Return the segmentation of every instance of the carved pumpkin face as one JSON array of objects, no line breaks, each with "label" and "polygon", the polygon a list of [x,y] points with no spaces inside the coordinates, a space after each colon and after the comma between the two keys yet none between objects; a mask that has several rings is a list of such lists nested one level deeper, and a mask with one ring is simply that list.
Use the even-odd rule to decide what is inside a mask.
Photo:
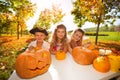
[{"label": "carved pumpkin face", "polygon": [[104,56],[100,56],[96,58],[93,62],[93,66],[97,71],[102,72],[104,73],[109,71],[110,69],[110,64],[108,58]]},{"label": "carved pumpkin face", "polygon": [[66,57],[66,53],[62,51],[57,51],[55,55],[56,55],[56,59],[59,60],[64,60]]},{"label": "carved pumpkin face", "polygon": [[86,49],[79,47],[75,47],[74,49],[73,47],[72,53],[73,59],[79,64],[85,65],[92,64],[93,60],[97,57],[96,56],[92,51],[85,48]]},{"label": "carved pumpkin face", "polygon": [[15,68],[18,75],[22,78],[31,78],[44,73],[47,72],[48,69],[51,63],[51,56],[49,52],[50,51],[44,50],[46,49],[43,49],[33,52],[28,51],[23,53],[18,56],[15,64]]}]

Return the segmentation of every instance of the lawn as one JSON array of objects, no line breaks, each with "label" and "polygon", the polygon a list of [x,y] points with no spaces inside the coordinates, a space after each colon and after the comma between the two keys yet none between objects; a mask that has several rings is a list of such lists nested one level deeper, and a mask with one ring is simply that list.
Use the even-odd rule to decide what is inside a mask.
[{"label": "lawn", "polygon": [[[99,32],[99,34],[108,34],[108,36],[98,36],[98,41],[120,41],[120,37],[118,36],[120,36],[120,32]],[[95,36],[90,36],[91,39],[95,39]]]},{"label": "lawn", "polygon": [[[120,32],[99,32],[99,34],[108,34],[108,36],[98,36],[98,45],[103,47],[110,48],[115,48],[119,50],[120,50]],[[96,36],[89,36],[91,41],[95,42],[95,40]]]}]

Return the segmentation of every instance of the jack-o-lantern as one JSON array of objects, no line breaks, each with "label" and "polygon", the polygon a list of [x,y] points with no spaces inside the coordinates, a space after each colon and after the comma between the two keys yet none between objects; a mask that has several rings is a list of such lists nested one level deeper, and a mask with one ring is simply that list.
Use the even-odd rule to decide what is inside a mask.
[{"label": "jack-o-lantern", "polygon": [[110,64],[107,56],[100,56],[96,58],[93,62],[93,66],[97,71],[102,72],[104,73],[109,71],[110,69]]},{"label": "jack-o-lantern", "polygon": [[66,57],[66,53],[63,51],[57,51],[55,55],[57,60],[64,60]]},{"label": "jack-o-lantern", "polygon": [[44,73],[47,72],[50,66],[51,62],[51,57],[50,52],[44,49],[42,49],[35,51],[36,50],[30,51],[28,51],[24,52],[18,56],[15,64],[16,73],[22,78],[31,78]]},{"label": "jack-o-lantern", "polygon": [[96,58],[96,55],[90,50],[86,48],[76,47],[74,49],[73,47],[72,54],[72,55],[74,59],[78,64],[87,65],[92,64],[94,59]]}]

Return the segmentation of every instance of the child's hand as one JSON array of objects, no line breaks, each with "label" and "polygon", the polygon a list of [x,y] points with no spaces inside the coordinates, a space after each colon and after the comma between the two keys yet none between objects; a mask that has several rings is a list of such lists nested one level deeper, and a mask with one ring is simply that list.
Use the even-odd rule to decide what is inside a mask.
[{"label": "child's hand", "polygon": [[27,48],[30,50],[35,49],[33,48],[35,47],[31,46]]}]

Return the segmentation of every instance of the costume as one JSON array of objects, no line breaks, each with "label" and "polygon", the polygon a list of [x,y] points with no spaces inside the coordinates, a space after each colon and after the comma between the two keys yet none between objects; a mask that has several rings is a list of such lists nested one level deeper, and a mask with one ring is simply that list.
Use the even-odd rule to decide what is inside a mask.
[{"label": "costume", "polygon": [[63,50],[63,48],[62,44],[58,43],[60,44],[57,43],[57,44],[53,46],[53,51],[58,51]]},{"label": "costume", "polygon": [[[44,29],[37,27],[36,27],[32,29],[31,28],[30,33],[35,35],[36,32],[44,33],[46,37],[47,35],[48,37],[48,32]],[[43,42],[43,43],[41,47],[44,49],[49,50],[50,46],[50,44],[48,42],[44,41]],[[36,47],[37,45],[37,40],[33,41],[28,45],[28,48],[32,47]],[[27,48],[27,50],[28,50],[28,49]]]},{"label": "costume", "polygon": [[[50,44],[48,42],[44,41],[43,42],[42,48],[48,50],[49,50],[50,46]],[[27,46],[30,47],[31,46],[36,47],[37,41],[35,41],[37,40],[33,41]]]}]

